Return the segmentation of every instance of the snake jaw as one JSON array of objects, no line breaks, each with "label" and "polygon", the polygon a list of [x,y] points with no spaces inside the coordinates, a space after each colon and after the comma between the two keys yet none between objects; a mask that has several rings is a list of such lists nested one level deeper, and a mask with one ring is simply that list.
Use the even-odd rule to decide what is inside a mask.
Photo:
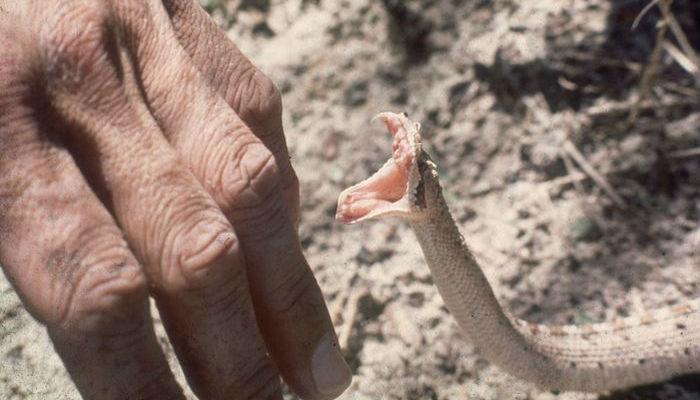
[{"label": "snake jaw", "polygon": [[391,215],[411,219],[416,217],[421,209],[420,201],[418,197],[421,179],[417,164],[421,151],[421,141],[419,133],[420,125],[409,120],[406,115],[388,112],[377,114],[372,120],[378,119],[382,121],[389,132],[393,136],[392,157],[378,171],[368,178],[343,191],[339,197],[336,219],[343,223],[350,224],[380,216],[387,216]]}]

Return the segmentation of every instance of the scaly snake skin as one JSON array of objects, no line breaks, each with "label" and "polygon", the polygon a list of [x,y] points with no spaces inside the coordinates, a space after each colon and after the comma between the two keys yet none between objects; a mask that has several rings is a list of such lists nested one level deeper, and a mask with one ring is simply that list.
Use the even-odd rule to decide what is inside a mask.
[{"label": "scaly snake skin", "polygon": [[436,166],[421,149],[420,126],[410,121],[406,115],[386,112],[378,115],[394,137],[394,156],[373,176],[344,191],[340,196],[337,217],[341,222],[352,223],[379,216],[392,215],[406,219],[414,230],[439,292],[463,332],[486,359],[513,375],[547,389],[598,392],[663,381],[676,376],[700,371],[700,298],[687,303],[607,322],[584,325],[537,325],[512,317],[499,303],[485,275],[460,234],[442,194]]}]

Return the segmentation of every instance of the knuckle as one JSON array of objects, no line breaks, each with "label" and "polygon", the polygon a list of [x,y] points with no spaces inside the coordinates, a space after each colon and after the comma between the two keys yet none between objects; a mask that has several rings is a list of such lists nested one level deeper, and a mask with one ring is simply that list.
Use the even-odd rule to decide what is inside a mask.
[{"label": "knuckle", "polygon": [[221,273],[226,262],[232,261],[237,252],[237,241],[232,227],[210,195],[200,188],[199,184],[190,171],[178,163],[178,159],[173,159],[157,166],[145,183],[139,184],[151,188],[149,195],[153,197],[149,202],[156,207],[143,218],[143,214],[134,214],[130,230],[138,232],[140,240],[135,241],[136,252],[146,260],[147,272],[153,282],[167,292],[176,292],[190,289],[209,283]]},{"label": "knuckle", "polygon": [[259,113],[259,119],[272,119],[282,114],[282,100],[280,92],[271,80],[261,72],[256,69],[254,81],[256,89],[252,95],[252,99],[251,103]]},{"label": "knuckle", "polygon": [[232,212],[255,207],[272,194],[278,191],[279,185],[278,168],[272,153],[258,141],[252,141],[232,148],[230,161],[224,165],[222,173],[222,186],[220,191],[223,196],[223,202]]},{"label": "knuckle", "polygon": [[209,286],[213,283],[220,281],[235,262],[238,244],[237,240],[232,228],[218,209],[211,209],[197,212],[190,215],[186,220],[178,221],[171,231],[174,235],[172,240],[168,239],[166,245],[167,249],[162,264],[166,268],[171,268],[163,272],[164,284],[169,291],[187,291]]},{"label": "knuckle", "polygon": [[[50,252],[46,257],[44,268],[53,281],[54,294],[52,303],[48,304],[49,309],[45,311],[47,325],[55,331],[67,336],[82,336],[120,333],[130,329],[136,319],[137,312],[145,307],[147,296],[147,287],[145,277],[116,226],[110,223],[97,223],[77,231]],[[57,313],[53,308],[57,303],[62,307]]]},{"label": "knuckle", "polygon": [[282,127],[280,119],[282,112],[282,98],[279,91],[272,81],[254,66],[251,64],[240,74],[241,76],[231,81],[231,85],[236,85],[231,91],[234,93],[233,102],[238,105],[237,110],[242,119],[257,131],[262,138],[279,133],[279,129],[274,129],[278,126]]},{"label": "knuckle", "polygon": [[49,267],[59,274],[56,278],[69,279],[65,293],[66,299],[63,312],[58,315],[56,320],[48,323],[54,332],[60,332],[64,336],[81,337],[99,335],[114,335],[126,333],[131,330],[135,322],[142,323],[136,315],[144,316],[147,297],[146,280],[140,269],[129,255],[125,247],[111,249],[110,254],[105,254],[82,257],[79,252],[69,252],[64,249],[55,250],[49,259]]},{"label": "knuckle", "polygon": [[244,174],[246,180],[254,192],[260,196],[264,196],[277,186],[277,175],[278,169],[274,158],[271,152],[261,144],[249,146],[238,161],[238,170]]},{"label": "knuckle", "polygon": [[232,162],[228,163],[222,179],[222,198],[220,202],[225,213],[236,226],[237,233],[247,238],[268,239],[277,233],[288,220],[286,206],[284,202],[278,168],[274,156],[261,144],[255,143],[236,153]]}]

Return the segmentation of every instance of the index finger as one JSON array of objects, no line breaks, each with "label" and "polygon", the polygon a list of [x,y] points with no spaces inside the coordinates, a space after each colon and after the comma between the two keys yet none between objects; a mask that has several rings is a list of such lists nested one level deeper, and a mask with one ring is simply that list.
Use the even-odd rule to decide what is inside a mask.
[{"label": "index finger", "polygon": [[297,222],[299,215],[299,203],[298,180],[292,168],[282,125],[282,103],[280,94],[270,79],[254,65],[226,35],[200,6],[191,0],[163,0],[163,4],[170,16],[177,38],[200,73],[272,153],[278,166],[281,183],[293,220]]}]

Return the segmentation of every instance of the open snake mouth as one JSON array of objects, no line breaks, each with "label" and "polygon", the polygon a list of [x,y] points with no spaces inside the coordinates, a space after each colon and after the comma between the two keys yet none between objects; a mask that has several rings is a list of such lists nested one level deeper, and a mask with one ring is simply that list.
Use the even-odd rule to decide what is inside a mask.
[{"label": "open snake mouth", "polygon": [[379,170],[370,177],[343,191],[339,196],[336,219],[343,223],[350,224],[381,215],[390,215],[407,216],[416,209],[415,197],[420,181],[417,165],[417,160],[421,150],[419,132],[419,124],[411,122],[405,114],[400,114],[385,112],[377,115],[374,119],[380,119],[393,137],[392,156]]}]

